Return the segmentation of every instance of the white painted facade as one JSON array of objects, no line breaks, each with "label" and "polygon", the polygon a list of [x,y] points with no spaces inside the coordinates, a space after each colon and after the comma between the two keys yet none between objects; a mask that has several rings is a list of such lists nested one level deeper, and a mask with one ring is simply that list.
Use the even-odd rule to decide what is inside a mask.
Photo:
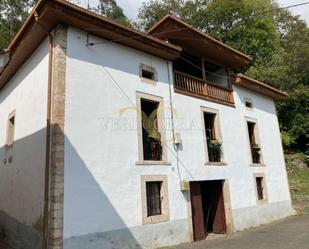
[{"label": "white painted facade", "polygon": [[[103,245],[107,248],[153,248],[172,245],[190,241],[192,232],[188,194],[180,191],[180,180],[195,181],[222,179],[228,180],[231,200],[232,218],[235,230],[240,230],[282,218],[292,214],[291,202],[279,130],[274,101],[268,97],[234,86],[235,108],[171,92],[172,104],[176,111],[174,116],[176,129],[182,136],[182,148],[179,152],[179,173],[178,173],[176,156],[171,139],[167,143],[167,163],[160,165],[141,165],[137,162],[139,157],[136,103],[137,92],[163,98],[165,108],[164,115],[166,119],[171,119],[170,106],[169,81],[172,86],[172,63],[145,53],[107,41],[90,47],[86,47],[86,33],[69,27],[68,31],[66,71],[65,138],[64,215],[64,249],[88,249]],[[161,223],[142,225],[141,175],[166,175],[168,179],[169,221]],[[225,166],[205,165],[205,143],[204,139],[201,107],[213,108],[219,112],[220,127],[222,136]],[[264,167],[252,166],[247,130],[246,118],[252,118],[257,120]],[[262,204],[258,203],[253,177],[254,173],[265,173],[268,201]],[[139,77],[139,67],[141,63],[156,68],[158,75],[158,81],[155,85],[145,82]],[[244,98],[250,98],[254,106],[252,110],[245,107]],[[172,138],[172,129],[167,129],[166,138]],[[90,36],[91,42],[99,42],[103,40]]]},{"label": "white painted facade", "polygon": [[[27,248],[40,248],[42,235],[44,197],[45,152],[46,138],[47,98],[48,52],[48,41],[45,40],[0,92],[0,153],[1,157],[0,166],[0,227],[5,226],[7,230],[5,236],[20,236],[20,243]],[[11,149],[5,149],[7,134],[8,118],[11,112],[15,112],[14,144]]]}]

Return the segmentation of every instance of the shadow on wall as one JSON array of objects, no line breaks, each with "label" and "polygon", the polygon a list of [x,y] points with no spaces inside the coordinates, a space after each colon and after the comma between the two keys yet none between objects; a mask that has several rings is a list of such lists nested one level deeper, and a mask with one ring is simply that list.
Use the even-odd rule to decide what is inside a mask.
[{"label": "shadow on wall", "polygon": [[45,152],[46,129],[41,129],[35,133],[14,141],[13,146],[9,149],[4,146],[0,147],[0,233],[3,239],[14,249],[42,249],[43,227],[44,197]]},{"label": "shadow on wall", "polygon": [[[0,149],[0,238],[4,239],[14,249],[42,249],[43,225],[44,195],[45,153],[46,130],[43,126],[40,130],[14,141],[14,145],[8,150],[3,145]],[[36,86],[42,85],[41,75],[42,71],[36,68],[46,68],[47,74],[47,66],[48,42],[43,42],[33,55],[29,59],[29,63],[24,64],[5,87],[1,89],[0,100],[1,107],[0,113],[4,126],[1,127],[2,139],[5,140],[6,123],[9,110],[5,109],[17,99],[20,101],[24,98],[28,98],[29,101],[35,103],[38,109],[32,110],[25,108],[21,111],[26,111],[30,114],[35,111],[41,111],[40,107],[37,103],[37,96],[34,97],[31,90],[25,92],[19,86],[25,81],[30,82]],[[17,126],[23,126],[29,130],[29,122],[21,123],[17,122]],[[15,102],[15,108],[22,106],[21,102]],[[42,109],[46,110],[45,104]]]},{"label": "shadow on wall", "polygon": [[[14,249],[41,249],[43,236],[44,172],[41,168],[45,169],[45,161],[34,167],[31,162],[39,160],[45,150],[45,143],[46,129],[41,130],[24,138],[15,141],[12,149],[12,153],[8,153],[4,147],[1,148],[0,184],[1,188],[0,193],[0,237]],[[108,199],[106,195],[84,163],[77,153],[72,144],[66,138],[66,149],[71,155],[67,162],[65,170],[66,177],[65,204],[65,215],[64,219],[65,229],[65,234],[70,235],[65,238],[64,245],[64,249],[98,249],[102,248],[107,249],[140,249],[141,247],[122,219]],[[12,155],[12,162],[4,165],[4,159],[8,154]],[[119,227],[119,229],[108,231],[107,227]],[[42,157],[45,159],[45,152]],[[37,148],[42,148],[42,150],[37,150]]]},{"label": "shadow on wall", "polygon": [[[95,178],[93,173],[89,169],[67,137],[65,139],[65,150],[67,154],[65,162],[65,169],[64,214],[64,249],[98,249],[102,248],[107,249],[141,249],[142,247],[132,233],[118,213],[113,205],[110,201],[102,188]],[[105,181],[115,186],[114,191],[117,192],[117,183],[113,182],[107,174],[100,177],[100,181]],[[104,172],[104,165],[94,165],[97,163],[88,163],[92,170],[97,167],[101,167]],[[134,197],[130,198],[122,196],[123,201],[129,200],[138,206],[138,200],[133,201]],[[100,150],[103,153],[109,153],[108,151]]]}]

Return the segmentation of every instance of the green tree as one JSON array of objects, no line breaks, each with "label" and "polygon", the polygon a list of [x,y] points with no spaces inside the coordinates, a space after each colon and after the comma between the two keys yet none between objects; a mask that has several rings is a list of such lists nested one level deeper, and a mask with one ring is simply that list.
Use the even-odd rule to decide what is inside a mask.
[{"label": "green tree", "polygon": [[116,21],[117,22],[126,26],[131,26],[129,19],[126,17],[124,13],[122,8],[119,6],[117,4],[116,0],[99,0],[99,2],[96,8],[93,9],[95,12],[101,15]]},{"label": "green tree", "polygon": [[21,26],[23,22],[27,17],[31,8],[32,8],[36,1],[37,0],[1,0],[0,5],[0,48],[5,48]]},{"label": "green tree", "polygon": [[[140,27],[146,30],[166,14],[169,13],[179,17],[188,23],[235,48],[249,55],[255,60],[270,61],[274,52],[279,46],[279,36],[276,29],[276,23],[273,16],[270,11],[275,7],[270,0],[211,0],[190,0],[186,1],[178,0],[169,0],[165,1],[159,0],[151,0],[143,3],[139,11],[138,17],[140,21]],[[262,11],[269,13],[262,15]]]},{"label": "green tree", "polygon": [[289,97],[281,103],[277,105],[278,111],[279,120],[281,125],[281,129],[289,135],[295,143],[289,146],[296,149],[308,153],[309,151],[309,114],[309,86],[305,86],[300,84],[294,89],[289,93]]},{"label": "green tree", "polygon": [[159,20],[167,14],[169,13],[182,18],[184,16],[179,13],[183,10],[185,3],[184,5],[184,0],[150,0],[142,3],[142,7],[140,9],[139,7],[138,18],[139,20],[137,24],[136,23],[137,27],[143,31],[147,31],[150,28]]}]

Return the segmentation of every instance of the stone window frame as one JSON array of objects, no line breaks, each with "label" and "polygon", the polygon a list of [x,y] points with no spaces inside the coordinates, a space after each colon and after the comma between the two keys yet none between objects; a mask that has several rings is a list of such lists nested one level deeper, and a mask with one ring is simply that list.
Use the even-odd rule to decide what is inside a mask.
[{"label": "stone window frame", "polygon": [[[12,147],[13,147],[14,142],[15,138],[16,121],[16,110],[13,110],[8,116],[7,123],[6,136],[6,140],[5,147],[8,149]],[[10,121],[14,116],[14,126],[12,130],[10,128]],[[11,137],[11,141],[9,141],[10,139]]]},{"label": "stone window frame", "polygon": [[[253,100],[251,98],[245,97],[244,100],[246,109],[249,110],[253,110],[254,106],[253,104]],[[251,105],[251,107],[248,107],[246,104],[248,101]]]},{"label": "stone window frame", "polygon": [[[137,118],[137,122],[138,144],[138,161],[136,161],[136,165],[172,165],[170,164],[172,163],[168,162],[167,153],[167,149],[166,144],[162,143],[162,161],[144,160],[143,149],[143,145],[142,124],[142,119],[140,109],[141,111],[141,100],[143,99],[151,101],[158,102],[159,104],[158,115],[158,119],[160,120],[164,120],[164,101],[163,97],[161,97],[145,93],[140,92],[136,92],[136,96]],[[162,127],[162,122],[158,122],[158,129],[161,135],[161,141],[166,141],[166,132],[164,127]]]},{"label": "stone window frame", "polygon": [[[159,223],[167,221],[170,219],[169,206],[168,185],[168,180],[167,175],[142,175],[141,178],[141,187],[142,209],[142,221],[143,225]],[[161,211],[162,213],[160,215],[148,216],[147,211],[147,203],[146,186],[146,182],[162,182],[161,191],[160,193],[162,198],[161,203]]]},{"label": "stone window frame", "polygon": [[[219,111],[220,110],[207,107],[201,106],[201,114],[203,133],[203,138],[205,154],[205,163],[203,163],[207,166],[225,166],[227,165],[225,161],[224,152],[223,140],[221,130],[221,123],[220,118]],[[215,114],[214,127],[216,136],[217,136],[219,141],[221,142],[221,158],[220,156],[221,161],[219,162],[210,162],[209,160],[207,143],[205,127],[204,113],[207,112],[205,113]]]},{"label": "stone window frame", "polygon": [[[264,173],[254,173],[253,175],[255,191],[256,198],[257,204],[261,204],[268,203],[268,197],[267,184],[266,177]],[[257,183],[256,179],[258,178],[262,178],[263,195],[263,199],[261,200],[259,200],[258,194]]]},{"label": "stone window frame", "polygon": [[[264,164],[263,155],[263,148],[260,137],[260,132],[258,120],[255,118],[245,116],[245,123],[247,140],[250,157],[250,166],[252,166],[265,167],[266,165]],[[256,143],[257,142],[259,146],[260,144],[260,163],[253,163],[250,141],[248,129],[248,122],[255,123],[254,131]]]},{"label": "stone window frame", "polygon": [[[158,81],[158,73],[155,67],[151,66],[141,63],[139,66],[139,76],[142,82],[153,84],[156,84]],[[144,78],[142,75],[142,71],[144,70],[148,71],[152,73],[153,73],[154,77],[154,79]]]}]

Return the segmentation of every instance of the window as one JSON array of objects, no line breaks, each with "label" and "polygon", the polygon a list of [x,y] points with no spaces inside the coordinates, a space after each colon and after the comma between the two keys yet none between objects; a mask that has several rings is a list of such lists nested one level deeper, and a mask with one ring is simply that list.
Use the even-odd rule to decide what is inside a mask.
[{"label": "window", "polygon": [[162,160],[162,154],[161,135],[158,129],[158,114],[159,102],[154,102],[147,100],[143,99],[141,100],[142,122],[142,126],[143,150],[143,154],[144,160],[149,160],[158,161]]},{"label": "window", "polygon": [[258,177],[256,178],[257,192],[258,196],[258,200],[262,200],[264,199],[263,190],[263,179],[262,177]]},{"label": "window", "polygon": [[141,176],[142,208],[143,220],[143,224],[147,224],[163,222],[169,220],[169,207],[167,177],[168,176],[162,175],[149,175],[145,176]]},{"label": "window", "polygon": [[253,104],[251,99],[247,98],[245,98],[245,106],[248,108],[252,109],[253,108]]},{"label": "window", "polygon": [[256,123],[251,121],[247,121],[247,125],[249,138],[250,148],[251,151],[252,163],[257,164],[261,164],[261,148],[258,142],[257,131],[257,127]]},{"label": "window", "polygon": [[14,138],[15,122],[15,112],[13,112],[9,115],[8,119],[7,136],[7,140],[6,142],[7,146],[12,146],[14,142]]},{"label": "window", "polygon": [[141,78],[153,81],[157,81],[157,72],[155,68],[153,67],[142,64],[140,66],[140,76]]},{"label": "window", "polygon": [[203,117],[206,141],[207,153],[207,162],[211,163],[215,162],[216,163],[222,162],[222,143],[220,131],[219,126],[219,122],[218,113],[216,110],[212,110],[208,108],[202,108]]},{"label": "window", "polygon": [[261,174],[259,173],[254,175],[255,181],[256,190],[257,200],[260,201],[266,201],[267,199],[267,194],[266,189],[265,178],[264,174]]},{"label": "window", "polygon": [[166,146],[164,146],[165,136],[165,132],[163,123],[164,117],[163,111],[164,109],[163,98],[155,96],[142,93],[137,93],[137,106],[139,107],[138,116],[138,134],[139,156],[139,161],[136,163],[141,165],[146,164],[168,164],[166,154]]},{"label": "window", "polygon": [[162,211],[161,210],[161,188],[162,182],[146,182],[146,187],[147,205],[147,216],[160,215]]}]

